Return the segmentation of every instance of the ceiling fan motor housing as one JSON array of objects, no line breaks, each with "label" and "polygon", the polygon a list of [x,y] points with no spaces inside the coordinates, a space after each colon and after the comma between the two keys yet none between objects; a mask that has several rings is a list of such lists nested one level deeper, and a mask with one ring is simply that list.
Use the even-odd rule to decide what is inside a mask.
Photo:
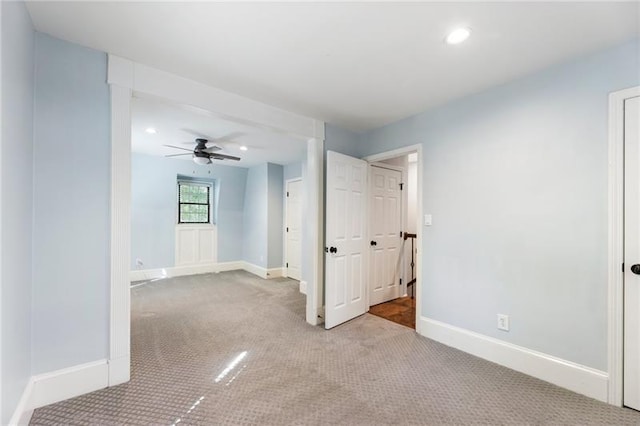
[{"label": "ceiling fan motor housing", "polygon": [[198,152],[207,149],[207,147],[206,145],[208,141],[207,139],[199,138],[197,138],[196,141],[197,145],[194,150],[194,152]]}]

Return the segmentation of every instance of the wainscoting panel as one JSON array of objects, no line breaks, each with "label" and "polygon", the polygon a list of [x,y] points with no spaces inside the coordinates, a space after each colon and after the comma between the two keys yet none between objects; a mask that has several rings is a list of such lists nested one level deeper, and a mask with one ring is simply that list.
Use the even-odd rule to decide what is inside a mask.
[{"label": "wainscoting panel", "polygon": [[216,225],[176,225],[175,254],[176,259],[175,264],[176,267],[210,264],[217,262],[217,230]]}]

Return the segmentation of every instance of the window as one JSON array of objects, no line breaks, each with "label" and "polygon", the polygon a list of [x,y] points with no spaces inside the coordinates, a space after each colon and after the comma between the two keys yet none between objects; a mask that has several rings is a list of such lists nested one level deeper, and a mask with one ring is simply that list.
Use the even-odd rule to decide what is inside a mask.
[{"label": "window", "polygon": [[211,194],[212,184],[180,181],[178,183],[178,224],[187,224],[194,223],[196,224],[211,223]]}]

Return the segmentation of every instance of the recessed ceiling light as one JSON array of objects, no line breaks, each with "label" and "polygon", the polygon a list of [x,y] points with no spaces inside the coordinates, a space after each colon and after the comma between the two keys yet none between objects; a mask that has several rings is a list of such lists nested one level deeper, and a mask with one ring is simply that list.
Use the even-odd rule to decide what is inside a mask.
[{"label": "recessed ceiling light", "polygon": [[447,44],[454,45],[464,42],[470,35],[472,31],[468,28],[457,28],[448,34],[445,40]]},{"label": "recessed ceiling light", "polygon": [[155,128],[150,127],[146,129],[145,132],[151,134],[156,134],[157,132]]},{"label": "recessed ceiling light", "polygon": [[245,151],[249,150],[248,149],[247,146],[240,146],[240,150]]}]

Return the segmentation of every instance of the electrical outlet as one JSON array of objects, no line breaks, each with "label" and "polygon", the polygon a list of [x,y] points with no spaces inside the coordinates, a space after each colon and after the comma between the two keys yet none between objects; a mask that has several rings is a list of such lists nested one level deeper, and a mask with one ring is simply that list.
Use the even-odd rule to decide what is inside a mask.
[{"label": "electrical outlet", "polygon": [[498,329],[505,331],[509,331],[509,316],[504,314],[499,314],[497,315],[498,325]]}]

